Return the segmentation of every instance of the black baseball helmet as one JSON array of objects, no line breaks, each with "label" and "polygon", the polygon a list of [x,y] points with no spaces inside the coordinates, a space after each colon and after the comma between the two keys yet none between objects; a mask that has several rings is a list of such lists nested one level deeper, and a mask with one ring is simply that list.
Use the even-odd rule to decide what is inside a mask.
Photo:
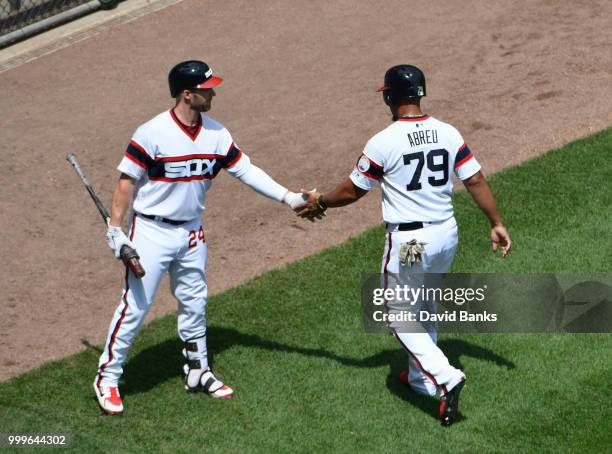
[{"label": "black baseball helmet", "polygon": [[195,60],[188,60],[180,63],[173,67],[169,74],[169,85],[171,97],[176,97],[182,91],[186,89],[203,88],[212,88],[218,86],[223,80],[222,78],[213,76],[212,70],[206,62]]},{"label": "black baseball helmet", "polygon": [[394,66],[387,70],[384,80],[384,85],[376,91],[382,92],[386,105],[399,105],[404,101],[414,98],[419,98],[426,95],[426,86],[424,73],[417,67],[412,65],[403,64]]}]

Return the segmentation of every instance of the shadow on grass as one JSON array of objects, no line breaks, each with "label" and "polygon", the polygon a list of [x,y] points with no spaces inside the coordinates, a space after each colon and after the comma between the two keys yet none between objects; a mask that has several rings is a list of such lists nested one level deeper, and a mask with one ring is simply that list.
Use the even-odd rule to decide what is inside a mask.
[{"label": "shadow on grass", "polygon": [[[399,380],[399,373],[407,369],[408,361],[407,355],[402,351],[397,351],[393,358],[389,358],[390,369],[390,373],[386,380],[387,387],[391,392],[435,419],[438,419],[439,401],[432,397],[422,395],[417,393]],[[513,369],[516,367],[514,363],[488,349],[466,341],[458,339],[441,340],[438,345],[446,355],[452,365],[460,369],[464,369],[461,359],[462,355],[494,363],[498,366]],[[460,413],[457,422],[468,419]]]},{"label": "shadow on grass", "polygon": [[[371,368],[390,366],[390,373],[386,381],[387,388],[396,395],[433,417],[437,417],[438,403],[435,399],[415,393],[398,379],[399,373],[407,367],[407,355],[400,349],[384,350],[372,356],[359,359],[338,355],[322,348],[311,348],[288,345],[265,339],[256,335],[246,334],[230,328],[210,326],[208,331],[210,363],[214,366],[214,355],[238,345],[285,353],[296,353],[307,356],[323,358],[335,361],[348,367]],[[184,360],[181,353],[183,346],[181,341],[178,338],[162,342],[141,351],[126,363],[123,389],[125,393],[132,394],[144,393],[169,380],[182,376],[182,368]],[[462,368],[461,357],[466,356],[494,363],[499,366],[511,369],[515,367],[513,363],[490,350],[460,339],[441,340],[439,345],[454,366]]]},{"label": "shadow on grass", "polygon": [[[181,352],[183,348],[182,342],[178,339],[167,340],[141,351],[126,363],[124,378],[125,383],[122,387],[125,393],[135,394],[147,392],[159,384],[182,375],[182,368],[185,361]],[[286,353],[297,353],[302,355],[342,360],[351,360],[347,358],[342,358],[321,348],[317,349],[291,346],[265,339],[256,335],[244,334],[234,329],[212,326],[208,326],[207,335],[209,354],[209,362],[214,368],[214,356],[236,345]]]}]

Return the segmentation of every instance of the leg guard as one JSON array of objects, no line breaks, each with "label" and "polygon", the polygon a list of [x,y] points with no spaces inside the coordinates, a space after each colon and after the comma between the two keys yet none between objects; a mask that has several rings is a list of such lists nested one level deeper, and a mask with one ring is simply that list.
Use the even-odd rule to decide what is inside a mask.
[{"label": "leg guard", "polygon": [[183,367],[185,375],[185,386],[188,391],[196,391],[200,384],[200,379],[204,371],[208,369],[208,365],[206,341],[206,336],[200,338],[191,340],[185,342],[185,346],[182,352],[187,361],[187,362]]},{"label": "leg guard", "polygon": [[182,352],[188,362],[183,366],[183,371],[185,375],[185,389],[190,392],[204,391],[217,398],[229,398],[233,396],[233,390],[227,386],[214,375],[208,364],[206,344],[206,337],[203,337],[185,342],[185,347]]}]

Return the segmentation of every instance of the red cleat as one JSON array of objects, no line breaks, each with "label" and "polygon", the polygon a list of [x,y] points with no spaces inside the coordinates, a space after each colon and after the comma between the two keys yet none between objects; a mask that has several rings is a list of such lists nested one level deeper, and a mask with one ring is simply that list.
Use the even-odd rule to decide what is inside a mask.
[{"label": "red cleat", "polygon": [[97,384],[98,380],[97,378],[93,385],[100,408],[106,413],[111,415],[122,414],[123,412],[123,404],[117,387],[100,385]]}]

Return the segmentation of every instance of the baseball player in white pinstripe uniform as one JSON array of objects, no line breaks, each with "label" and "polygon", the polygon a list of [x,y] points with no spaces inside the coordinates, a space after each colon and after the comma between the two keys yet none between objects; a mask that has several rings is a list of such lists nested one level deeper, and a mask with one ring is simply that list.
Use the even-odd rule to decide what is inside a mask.
[{"label": "baseball player in white pinstripe uniform", "polygon": [[[399,276],[400,280],[427,273],[446,273],[451,266],[458,243],[458,233],[452,205],[452,174],[461,180],[491,224],[490,235],[494,252],[500,247],[504,258],[511,249],[511,239],[501,221],[494,198],[477,161],[460,134],[454,127],[423,113],[420,106],[421,98],[426,95],[425,77],[421,70],[412,65],[397,65],[386,72],[384,86],[379,89],[391,111],[394,122],[369,140],[351,175],[334,190],[325,194],[304,192],[304,196],[309,198],[307,207],[300,209],[299,213],[303,218],[319,215],[329,207],[339,207],[355,202],[380,182],[382,192],[382,213],[388,229],[382,267],[385,285],[390,275]],[[465,374],[451,365],[445,355],[436,345],[437,335],[434,325],[429,325],[427,332],[400,332],[390,326],[392,332],[409,355],[409,368],[400,375],[400,379],[418,393],[434,396],[439,390],[442,396],[439,415],[442,425],[448,426],[457,420],[459,394],[465,383]],[[411,247],[417,249],[421,256],[421,262],[403,265],[404,258],[399,255]]]},{"label": "baseball player in white pinstripe uniform", "polygon": [[[200,218],[205,208],[205,198],[214,178],[222,169],[265,196],[294,208],[303,203],[302,195],[290,192],[249,161],[249,157],[236,145],[227,129],[204,113],[210,109],[215,87],[223,80],[213,75],[209,66],[201,61],[192,60],[179,63],[169,73],[170,94],[176,101],[174,108],[163,112],[137,129],[118,168],[121,175],[113,195],[107,241],[117,257],[125,244],[136,249],[146,273],[142,279],[137,279],[127,268],[122,298],[110,324],[106,344],[100,359],[94,389],[100,406],[105,413],[114,414],[123,413],[123,404],[118,388],[124,362],[135,337],[152,303],[162,277],[169,272],[171,289],[178,302],[178,333],[184,344],[183,354],[187,360],[184,368],[186,389],[190,391],[202,390],[217,398],[230,398],[235,392],[215,376],[208,362],[206,335],[206,321],[207,285],[205,275],[207,244]],[[132,212],[128,238],[120,228],[131,206]]]}]

